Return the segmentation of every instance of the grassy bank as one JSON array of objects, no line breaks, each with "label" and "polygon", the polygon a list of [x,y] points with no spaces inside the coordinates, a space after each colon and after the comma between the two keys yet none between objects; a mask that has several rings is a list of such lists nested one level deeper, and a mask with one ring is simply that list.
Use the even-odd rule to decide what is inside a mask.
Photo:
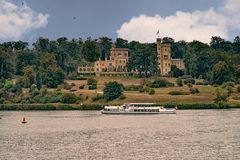
[{"label": "grassy bank", "polygon": [[[10,110],[14,111],[23,110],[30,110],[28,111],[35,110],[59,110],[101,110],[103,107],[103,105],[97,104],[93,104],[73,105],[68,105],[60,104],[56,105],[52,104],[0,104],[0,110]],[[240,104],[228,104],[222,105],[220,106],[214,103],[170,103],[165,103],[163,104],[157,104],[155,105],[160,105],[165,107],[166,108],[173,108],[177,107],[179,110],[196,109],[225,109],[236,108],[240,108]]]}]

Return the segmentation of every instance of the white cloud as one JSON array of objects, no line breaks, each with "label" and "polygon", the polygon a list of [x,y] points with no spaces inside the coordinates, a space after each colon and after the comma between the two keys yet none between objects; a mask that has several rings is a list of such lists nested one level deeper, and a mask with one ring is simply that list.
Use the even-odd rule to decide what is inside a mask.
[{"label": "white cloud", "polygon": [[49,15],[47,14],[38,13],[34,11],[29,7],[25,4],[21,6],[18,6],[8,0],[0,0],[0,40],[19,40],[23,35],[32,30],[46,26],[48,22],[48,19]]},{"label": "white cloud", "polygon": [[229,38],[229,29],[234,28],[240,29],[239,24],[240,24],[239,13],[240,13],[239,0],[228,0],[223,8],[217,9],[211,8],[205,11],[201,11],[187,12],[178,11],[174,14],[166,17],[162,17],[158,15],[152,16],[141,15],[137,17],[133,17],[130,21],[124,23],[121,27],[117,32],[119,37],[129,40],[129,41],[136,40],[143,42],[154,42],[155,40],[157,31],[159,30],[159,35],[162,37],[168,36],[173,38],[176,40],[184,40],[188,41],[197,40],[208,43],[212,36],[220,36],[227,39]]}]

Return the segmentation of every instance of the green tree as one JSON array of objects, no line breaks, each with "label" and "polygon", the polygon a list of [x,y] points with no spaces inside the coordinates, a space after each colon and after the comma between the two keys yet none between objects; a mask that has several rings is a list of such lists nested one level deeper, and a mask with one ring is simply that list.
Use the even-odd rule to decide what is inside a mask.
[{"label": "green tree", "polygon": [[218,87],[215,92],[216,97],[214,98],[214,102],[218,104],[219,104],[220,107],[224,105],[223,104],[227,102],[228,101],[227,97],[228,99],[228,95],[224,92],[220,91],[220,90]]},{"label": "green tree", "polygon": [[99,53],[99,48],[96,41],[95,40],[91,40],[91,38],[89,38],[89,39],[84,42],[86,43],[84,43],[81,51],[83,55],[83,56],[87,61],[92,62],[93,62],[99,59],[100,54]]},{"label": "green tree", "polygon": [[154,50],[152,47],[145,44],[136,44],[132,50],[131,48],[131,54],[129,58],[128,65],[128,70],[136,70],[138,71],[140,75],[145,75],[143,76],[147,77],[155,75],[159,75],[159,71],[157,59],[156,48]]},{"label": "green tree", "polygon": [[109,101],[112,100],[113,100],[121,96],[123,92],[123,85],[115,81],[114,82],[110,82],[106,83],[103,92],[104,90],[104,98]]},{"label": "green tree", "polygon": [[115,44],[117,48],[128,48],[128,41],[121,38],[117,38]]},{"label": "green tree", "polygon": [[100,53],[100,57],[103,61],[105,58],[108,58],[110,54],[110,51],[112,43],[112,39],[107,37],[100,37],[99,39],[100,51],[101,55]]},{"label": "green tree", "polygon": [[65,76],[63,70],[59,67],[57,67],[57,64],[55,56],[51,54],[46,54],[41,57],[40,71],[42,82],[42,84],[47,85],[47,87],[54,88],[56,88],[58,85],[63,83],[64,81]]},{"label": "green tree", "polygon": [[69,103],[67,104],[75,103],[78,99],[78,97],[73,93],[66,93],[62,95],[61,98],[61,102],[64,103]]},{"label": "green tree", "polygon": [[226,63],[227,62],[221,61],[219,62],[213,66],[213,68],[211,72],[210,82],[213,84],[221,84],[228,81],[231,81],[232,77],[232,73],[229,67]]},{"label": "green tree", "polygon": [[176,82],[179,87],[183,86],[183,82],[181,78],[178,78],[176,81]]},{"label": "green tree", "polygon": [[184,75],[184,74],[183,70],[182,70],[178,68],[174,65],[171,66],[171,70],[170,74],[172,77],[176,77],[177,78]]},{"label": "green tree", "polygon": [[16,52],[16,75],[23,75],[23,68],[29,65],[32,66],[34,66],[35,70],[39,65],[39,59],[37,55],[33,51],[29,50],[21,50]]},{"label": "green tree", "polygon": [[24,84],[26,85],[23,85],[27,88],[29,88],[33,85],[31,84],[35,84],[35,79],[36,75],[35,77],[35,72],[32,66],[26,66],[26,68],[25,66],[23,70],[24,72],[24,76],[23,74],[24,80]]},{"label": "green tree", "polygon": [[36,73],[36,85],[39,91],[41,89],[42,83],[41,75],[39,71]]},{"label": "green tree", "polygon": [[5,51],[0,48],[0,79],[2,79],[11,78],[14,73],[14,61],[13,63],[14,54],[10,53]]}]

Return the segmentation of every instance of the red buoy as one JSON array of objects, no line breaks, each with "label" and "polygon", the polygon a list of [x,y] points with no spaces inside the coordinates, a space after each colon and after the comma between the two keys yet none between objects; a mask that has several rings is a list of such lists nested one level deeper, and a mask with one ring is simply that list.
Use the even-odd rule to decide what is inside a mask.
[{"label": "red buoy", "polygon": [[22,122],[22,124],[28,123],[27,122],[26,120],[25,117],[23,117]]}]

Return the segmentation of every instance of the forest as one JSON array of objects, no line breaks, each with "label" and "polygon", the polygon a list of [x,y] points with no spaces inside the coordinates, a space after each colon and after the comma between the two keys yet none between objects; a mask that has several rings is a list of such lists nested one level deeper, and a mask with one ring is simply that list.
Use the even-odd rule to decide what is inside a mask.
[{"label": "forest", "polygon": [[[16,96],[22,92],[22,88],[32,88],[39,90],[42,88],[55,88],[64,83],[64,80],[76,80],[81,78],[77,73],[77,67],[80,66],[89,65],[100,58],[102,59],[109,58],[110,48],[114,42],[117,48],[129,48],[129,53],[128,70],[137,69],[141,72],[139,76],[156,77],[160,75],[158,67],[156,48],[156,43],[141,43],[137,41],[129,41],[119,38],[114,41],[110,38],[106,37],[101,37],[98,39],[87,38],[85,41],[80,38],[70,40],[65,37],[58,38],[57,40],[51,40],[47,38],[40,37],[37,41],[32,44],[27,42],[17,41],[4,42],[0,44],[0,95],[5,95],[3,90],[13,90],[14,95],[7,95],[10,96]],[[203,43],[199,41],[186,42],[184,41],[175,41],[173,38],[167,37],[162,38],[163,43],[170,43],[172,50],[172,58],[180,58],[184,60],[185,66],[185,70],[181,70],[172,65],[172,70],[169,74],[170,77],[189,76],[189,77],[203,79],[210,84],[220,85],[226,82],[232,82],[238,85],[240,76],[240,37],[236,36],[232,41],[227,41],[220,37],[212,37],[210,44]],[[12,80],[14,80],[14,84],[12,84]]]}]

